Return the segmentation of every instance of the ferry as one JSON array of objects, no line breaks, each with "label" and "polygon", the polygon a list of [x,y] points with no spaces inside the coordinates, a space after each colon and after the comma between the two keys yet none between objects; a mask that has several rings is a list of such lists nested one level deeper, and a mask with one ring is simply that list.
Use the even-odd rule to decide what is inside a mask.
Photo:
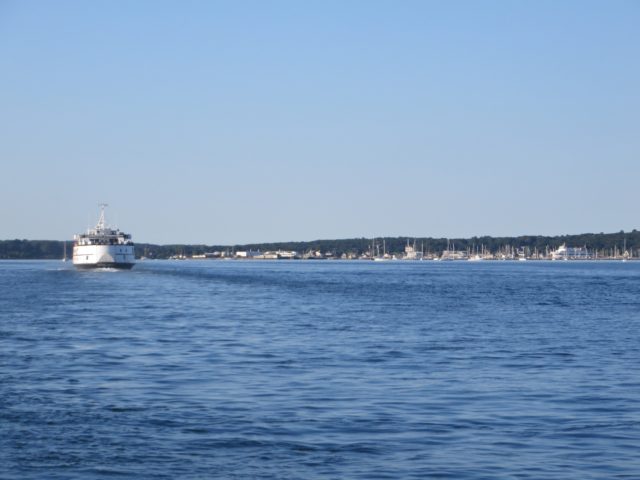
[{"label": "ferry", "polygon": [[107,225],[105,218],[105,209],[108,204],[100,204],[101,212],[97,225],[93,228],[88,229],[86,233],[74,235],[73,258],[74,267],[81,269],[104,268],[131,269],[135,263],[134,245],[130,234],[125,234],[118,229],[114,229]]},{"label": "ferry", "polygon": [[588,249],[585,247],[567,247],[566,244],[562,244],[559,248],[551,252],[550,251],[551,260],[555,261],[558,260],[587,260],[591,258]]}]

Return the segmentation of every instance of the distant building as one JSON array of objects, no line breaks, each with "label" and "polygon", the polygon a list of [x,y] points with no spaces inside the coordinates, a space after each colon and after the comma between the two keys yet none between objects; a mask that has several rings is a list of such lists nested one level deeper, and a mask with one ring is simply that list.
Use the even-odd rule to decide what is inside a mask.
[{"label": "distant building", "polygon": [[238,258],[255,258],[261,255],[261,253],[259,250],[255,251],[250,250],[246,251],[236,251],[235,253],[235,257]]}]

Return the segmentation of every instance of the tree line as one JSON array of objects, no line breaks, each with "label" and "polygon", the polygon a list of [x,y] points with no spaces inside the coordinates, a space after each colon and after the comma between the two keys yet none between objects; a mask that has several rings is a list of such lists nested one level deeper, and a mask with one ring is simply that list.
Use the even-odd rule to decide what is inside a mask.
[{"label": "tree line", "polygon": [[[426,253],[438,253],[448,249],[478,251],[482,249],[495,253],[506,248],[528,248],[530,252],[556,249],[563,244],[574,247],[586,247],[591,250],[610,251],[615,249],[622,250],[624,246],[635,254],[640,248],[640,233],[635,228],[632,232],[604,233],[589,233],[573,235],[545,236],[492,237],[488,236],[464,238],[398,237],[382,237],[374,239],[364,237],[348,239],[260,243],[237,245],[208,245],[200,244],[190,245],[184,244],[162,245],[143,243],[136,243],[136,257],[164,259],[177,255],[192,256],[215,252],[226,252],[232,255],[235,251],[258,250],[262,251],[293,250],[301,253],[312,251],[328,252],[336,256],[347,254],[359,255],[374,250],[382,252],[383,247],[391,254],[403,252],[407,243]],[[72,252],[72,242],[66,242],[50,240],[0,240],[0,259],[63,259],[65,242],[67,255],[70,259]]]}]

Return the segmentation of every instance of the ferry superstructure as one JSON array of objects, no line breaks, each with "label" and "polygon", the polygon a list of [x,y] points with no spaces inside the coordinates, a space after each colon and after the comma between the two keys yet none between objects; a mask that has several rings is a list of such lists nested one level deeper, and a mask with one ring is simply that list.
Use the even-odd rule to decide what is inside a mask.
[{"label": "ferry superstructure", "polygon": [[101,213],[96,227],[88,229],[86,233],[74,235],[73,258],[73,263],[75,267],[83,269],[102,268],[131,269],[135,263],[134,245],[130,234],[123,233],[118,228],[114,229],[107,225],[105,218],[105,212],[106,204],[101,204]]}]

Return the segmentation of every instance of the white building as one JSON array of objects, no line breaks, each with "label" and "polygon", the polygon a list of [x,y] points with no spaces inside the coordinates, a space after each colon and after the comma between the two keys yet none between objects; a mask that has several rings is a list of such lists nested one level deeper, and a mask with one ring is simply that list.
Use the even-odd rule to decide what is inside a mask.
[{"label": "white building", "polygon": [[260,255],[261,255],[261,253],[258,249],[258,251],[247,250],[249,251],[236,251],[235,254],[235,258],[254,258]]}]

